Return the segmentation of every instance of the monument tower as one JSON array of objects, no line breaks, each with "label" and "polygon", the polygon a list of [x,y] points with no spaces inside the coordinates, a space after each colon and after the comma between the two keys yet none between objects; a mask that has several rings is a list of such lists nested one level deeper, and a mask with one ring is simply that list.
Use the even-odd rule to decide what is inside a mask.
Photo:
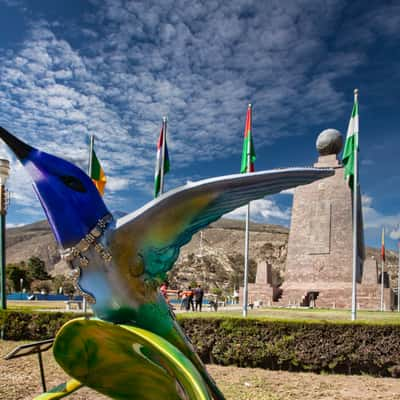
[{"label": "monument tower", "polygon": [[[322,168],[333,168],[336,173],[332,176],[308,185],[296,187],[294,194],[285,278],[282,288],[283,295],[279,303],[283,305],[302,305],[306,306],[315,304],[319,307],[351,308],[352,276],[352,196],[351,191],[344,179],[344,169],[337,157],[342,148],[342,135],[334,129],[327,129],[319,135],[316,142],[319,158],[313,167]],[[373,309],[378,307],[380,296],[376,260],[364,260],[363,228],[361,207],[359,207],[358,222],[359,264],[358,273],[358,307]],[[385,305],[390,306],[390,289],[385,289]]]}]

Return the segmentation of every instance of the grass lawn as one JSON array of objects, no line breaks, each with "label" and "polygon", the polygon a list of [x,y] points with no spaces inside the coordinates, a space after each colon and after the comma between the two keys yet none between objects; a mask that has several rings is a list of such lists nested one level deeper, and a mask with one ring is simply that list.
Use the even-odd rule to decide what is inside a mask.
[{"label": "grass lawn", "polygon": [[[57,301],[35,300],[30,301],[8,300],[7,303],[7,309],[13,311],[66,311],[66,305],[64,301]],[[74,309],[70,311],[78,311],[82,312],[82,310],[78,310],[75,304]]]},{"label": "grass lawn", "polygon": [[[251,317],[270,319],[276,319],[289,320],[293,319],[298,320],[335,321],[351,322],[351,310],[320,309],[296,308],[270,308],[261,308],[250,310],[249,309],[248,316]],[[381,323],[400,324],[400,313],[388,311],[387,312],[373,311],[357,311],[357,321],[364,322],[372,322]],[[242,310],[236,308],[229,311],[229,307],[222,307],[216,312],[208,312],[208,311],[200,313],[192,312],[186,312],[181,314],[185,316],[197,316],[208,317],[213,316],[218,317],[238,317],[242,316]]]},{"label": "grass lawn", "polygon": [[[248,316],[257,318],[289,320],[293,319],[298,320],[335,321],[351,322],[351,314],[350,310],[328,309],[290,308],[283,308],[272,307],[268,308],[259,308],[251,310],[249,308]],[[54,311],[65,311],[65,301],[7,301],[7,307],[9,310]],[[388,311],[384,312],[376,311],[357,311],[357,321],[362,322],[372,322],[381,323],[400,324],[400,313]],[[217,312],[209,311],[204,307],[203,313],[191,312],[182,312],[177,308],[176,313],[184,316],[201,317],[242,317],[242,311],[239,306],[233,307],[220,307]]]},{"label": "grass lawn", "polygon": [[16,300],[7,300],[7,309],[16,311],[19,310],[49,310],[60,311],[65,309],[65,303],[62,301],[48,301],[42,300],[38,301],[34,300],[33,301],[25,300],[27,301],[21,300],[22,301]]},{"label": "grass lawn", "polygon": [[[270,371],[258,369],[246,369],[209,365],[207,368],[228,400],[354,400],[392,400],[400,397],[400,380],[391,378],[377,378],[365,376],[319,375],[311,373],[294,373],[283,371]],[[22,342],[0,341],[0,399],[15,400],[30,399],[39,394],[41,390],[37,356],[33,355],[8,361],[2,357]],[[51,350],[43,354],[46,377],[49,389],[64,381],[68,378],[52,357]],[[67,398],[74,400],[102,400],[107,398],[88,388],[84,388]]]}]

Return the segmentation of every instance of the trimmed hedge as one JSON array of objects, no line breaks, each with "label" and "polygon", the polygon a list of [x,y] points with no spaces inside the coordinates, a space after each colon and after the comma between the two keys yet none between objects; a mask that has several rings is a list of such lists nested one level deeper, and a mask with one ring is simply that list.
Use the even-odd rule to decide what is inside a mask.
[{"label": "trimmed hedge", "polygon": [[179,322],[192,341],[204,362],[225,365],[235,365],[239,367],[254,367],[277,370],[327,372],[350,374],[359,374],[363,373],[379,376],[400,376],[400,326],[378,324],[295,321],[231,318],[220,318],[179,318]]},{"label": "trimmed hedge", "polygon": [[[235,365],[241,367],[254,367],[295,371],[331,372],[350,374],[366,373],[371,375],[400,377],[400,325],[388,325],[368,323],[352,323],[268,320],[249,318],[196,318],[179,316],[179,322],[193,343],[203,362],[224,365]],[[23,312],[8,311],[0,313],[0,327],[3,331],[5,340],[40,340],[54,336],[57,331],[66,321],[77,317],[77,314],[67,313]]]},{"label": "trimmed hedge", "polygon": [[43,312],[37,311],[33,312],[29,311],[4,311],[0,311],[0,328],[1,338],[8,340],[44,340],[54,337],[57,331],[68,321],[83,315],[83,314],[56,312]]}]

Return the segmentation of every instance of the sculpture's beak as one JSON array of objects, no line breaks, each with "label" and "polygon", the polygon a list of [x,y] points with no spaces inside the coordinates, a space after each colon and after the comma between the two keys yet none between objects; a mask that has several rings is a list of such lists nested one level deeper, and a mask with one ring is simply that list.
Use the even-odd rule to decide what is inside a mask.
[{"label": "sculpture's beak", "polygon": [[32,179],[34,189],[39,199],[59,244],[64,248],[72,246],[84,237],[96,224],[100,219],[109,213],[99,193],[91,180],[85,172],[70,162],[32,147],[21,141],[5,129],[0,127],[0,136],[17,156]]},{"label": "sculpture's beak", "polygon": [[36,149],[23,142],[16,137],[14,136],[5,129],[1,127],[0,128],[0,136],[3,140],[12,150],[19,159],[21,162],[28,157],[31,152]]}]

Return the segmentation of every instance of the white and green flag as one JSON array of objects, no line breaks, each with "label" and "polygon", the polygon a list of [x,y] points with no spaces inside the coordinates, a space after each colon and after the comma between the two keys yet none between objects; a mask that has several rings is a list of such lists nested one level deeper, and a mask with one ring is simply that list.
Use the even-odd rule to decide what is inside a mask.
[{"label": "white and green flag", "polygon": [[161,193],[163,189],[161,186],[161,175],[163,176],[170,171],[170,164],[168,151],[166,139],[166,133],[164,130],[164,124],[163,124],[157,144],[157,155],[155,172],[154,183],[154,194],[155,198]]},{"label": "white and green flag", "polygon": [[359,124],[358,101],[356,96],[354,103],[350,121],[348,127],[346,140],[344,149],[342,159],[345,169],[344,175],[346,180],[351,188],[353,188],[354,175],[355,165],[355,151],[358,151],[358,144]]}]

